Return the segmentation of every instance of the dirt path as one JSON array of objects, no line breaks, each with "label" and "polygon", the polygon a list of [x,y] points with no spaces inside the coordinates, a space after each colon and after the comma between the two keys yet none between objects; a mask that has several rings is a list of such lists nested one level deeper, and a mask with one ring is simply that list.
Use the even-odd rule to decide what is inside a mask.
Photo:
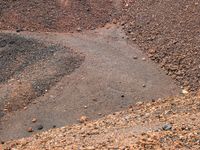
[{"label": "dirt path", "polygon": [[[114,112],[121,110],[130,105],[140,101],[150,100],[175,95],[179,93],[179,89],[167,75],[163,72],[153,63],[144,56],[136,45],[131,45],[126,42],[126,38],[120,28],[109,25],[104,28],[83,33],[68,34],[48,33],[33,33],[25,32],[19,33],[19,35],[28,39],[33,38],[38,39],[45,43],[51,43],[58,44],[69,47],[85,56],[85,60],[77,70],[69,75],[64,76],[60,81],[43,96],[36,99],[33,104],[29,105],[27,109],[15,112],[4,116],[1,121],[0,140],[5,140],[27,136],[32,135],[25,130],[29,127],[32,127],[35,132],[37,131],[38,126],[42,125],[44,131],[53,127],[53,126],[60,127],[67,124],[77,123],[77,119],[84,115],[91,119],[95,119]],[[37,118],[37,122],[33,123],[31,122],[32,118]]]}]

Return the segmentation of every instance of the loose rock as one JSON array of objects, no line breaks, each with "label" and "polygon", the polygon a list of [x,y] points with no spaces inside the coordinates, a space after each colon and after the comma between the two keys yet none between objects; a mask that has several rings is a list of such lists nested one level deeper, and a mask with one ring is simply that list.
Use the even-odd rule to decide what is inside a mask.
[{"label": "loose rock", "polygon": [[166,124],[161,128],[166,131],[167,131],[172,129],[172,125],[170,124]]}]

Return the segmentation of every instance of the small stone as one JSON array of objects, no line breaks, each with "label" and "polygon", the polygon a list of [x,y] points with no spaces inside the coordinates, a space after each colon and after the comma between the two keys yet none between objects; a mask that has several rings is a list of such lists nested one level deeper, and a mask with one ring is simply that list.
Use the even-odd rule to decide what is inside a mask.
[{"label": "small stone", "polygon": [[56,125],[53,125],[53,128],[56,128]]},{"label": "small stone", "polygon": [[27,130],[27,132],[33,132],[32,126],[31,128],[30,126]]},{"label": "small stone", "polygon": [[38,125],[37,128],[38,130],[42,130],[43,128],[43,126],[42,125]]},{"label": "small stone", "polygon": [[168,131],[172,129],[172,125],[170,124],[166,124],[161,128],[165,131]]},{"label": "small stone", "polygon": [[122,95],[120,96],[123,98],[126,96]]},{"label": "small stone", "polygon": [[20,29],[16,29],[17,34],[18,33],[22,31],[23,31],[23,30],[19,28]]},{"label": "small stone", "polygon": [[182,92],[182,94],[188,94],[189,92],[187,90],[183,89]]},{"label": "small stone", "polygon": [[112,24],[117,24],[117,20],[115,19],[114,18],[112,22],[114,23]]},{"label": "small stone", "polygon": [[126,24],[123,20],[123,22],[121,22],[121,26],[124,26]]},{"label": "small stone", "polygon": [[145,83],[144,85],[143,83],[142,87],[146,87]]},{"label": "small stone", "polygon": [[85,106],[83,107],[86,109],[89,107]]},{"label": "small stone", "polygon": [[133,59],[138,59],[138,57],[136,56],[134,56]]},{"label": "small stone", "polygon": [[91,99],[95,102],[97,102],[97,99],[93,98],[95,99]]},{"label": "small stone", "polygon": [[103,115],[101,114],[103,113],[98,113],[99,116]]},{"label": "small stone", "polygon": [[79,120],[80,123],[83,123],[89,120],[88,119],[86,116],[81,116]]},{"label": "small stone", "polygon": [[136,41],[136,38],[132,38],[132,41]]},{"label": "small stone", "polygon": [[146,61],[146,58],[142,58],[143,61]]},{"label": "small stone", "polygon": [[81,32],[82,31],[80,27],[78,27],[77,30],[79,32]]},{"label": "small stone", "polygon": [[37,120],[38,119],[34,118],[32,120],[33,123],[37,122]]},{"label": "small stone", "polygon": [[144,103],[140,101],[135,104],[137,105],[142,105]]},{"label": "small stone", "polygon": [[156,53],[156,50],[154,49],[149,49],[149,53],[152,54]]}]

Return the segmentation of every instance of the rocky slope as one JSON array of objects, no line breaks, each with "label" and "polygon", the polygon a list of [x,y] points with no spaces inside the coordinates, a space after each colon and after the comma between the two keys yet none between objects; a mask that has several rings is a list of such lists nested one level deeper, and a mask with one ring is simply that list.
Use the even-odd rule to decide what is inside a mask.
[{"label": "rocky slope", "polygon": [[167,0],[139,0],[137,1],[133,0],[129,0],[127,5],[124,8],[124,12],[122,25],[124,25],[124,29],[129,37],[130,41],[138,44],[144,52],[148,54],[151,59],[157,63],[166,70],[167,74],[171,76],[176,80],[178,84],[192,91],[198,90],[200,85],[200,60],[199,58],[200,54],[199,39],[200,26],[199,22],[200,18],[199,14],[200,6],[200,0]]},{"label": "rocky slope", "polygon": [[83,124],[63,127],[59,129],[55,129],[39,134],[33,136],[29,138],[8,142],[2,145],[1,145],[5,150],[12,149],[28,150],[49,149],[99,149],[171,149],[191,149],[196,150],[200,148],[200,97],[194,97],[186,96],[184,97],[169,98],[167,99],[159,100],[147,103],[137,103],[137,105],[132,106],[127,110],[115,113],[98,120],[92,122],[83,117],[81,121]]}]

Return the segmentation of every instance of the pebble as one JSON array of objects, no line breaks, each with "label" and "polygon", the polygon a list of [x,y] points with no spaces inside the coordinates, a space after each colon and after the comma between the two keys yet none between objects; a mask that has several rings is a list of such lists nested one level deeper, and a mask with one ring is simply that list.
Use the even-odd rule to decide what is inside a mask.
[{"label": "pebble", "polygon": [[103,113],[98,113],[99,116],[103,115],[101,114]]},{"label": "pebble", "polygon": [[132,38],[132,41],[136,41],[136,38]]},{"label": "pebble", "polygon": [[182,94],[188,94],[189,92],[187,90],[183,89],[182,92]]},{"label": "pebble", "polygon": [[37,120],[38,119],[34,118],[32,120],[33,123],[37,122]]},{"label": "pebble", "polygon": [[144,103],[140,101],[135,104],[137,105],[142,105]]},{"label": "pebble", "polygon": [[80,27],[76,29],[78,30],[76,31],[81,32],[82,31]]},{"label": "pebble", "polygon": [[31,128],[30,126],[27,130],[27,132],[33,132],[32,126]]},{"label": "pebble", "polygon": [[146,58],[142,58],[143,61],[146,61]]},{"label": "pebble", "polygon": [[37,129],[40,130],[44,129],[43,128],[43,126],[41,125],[37,125]]},{"label": "pebble", "polygon": [[133,59],[138,59],[138,57],[136,56],[134,56]]},{"label": "pebble", "polygon": [[168,131],[172,129],[172,125],[170,124],[166,124],[161,128],[165,131]]},{"label": "pebble", "polygon": [[85,116],[81,116],[79,120],[80,123],[83,123],[87,121],[89,119]]},{"label": "pebble", "polygon": [[91,99],[95,102],[97,102],[97,99],[93,98],[95,99]]},{"label": "pebble", "polygon": [[18,33],[24,30],[20,29],[16,29],[17,34]]}]

